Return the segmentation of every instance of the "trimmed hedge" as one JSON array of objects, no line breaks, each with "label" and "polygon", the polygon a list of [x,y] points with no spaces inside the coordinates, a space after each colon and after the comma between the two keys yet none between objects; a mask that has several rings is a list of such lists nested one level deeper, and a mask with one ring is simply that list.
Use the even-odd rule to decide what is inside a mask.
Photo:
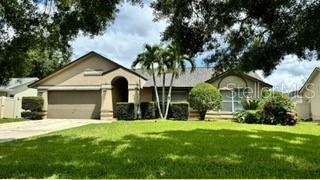
[{"label": "trimmed hedge", "polygon": [[22,100],[22,109],[27,110],[29,110],[33,112],[41,112],[43,108],[43,104],[44,102],[42,97],[23,97]]},{"label": "trimmed hedge", "polygon": [[160,116],[156,115],[160,113],[157,113],[157,106],[156,102],[150,101],[152,102],[142,102],[140,103],[141,117],[143,119],[155,119],[159,117]]},{"label": "trimmed hedge", "polygon": [[26,119],[35,120],[39,120],[43,119],[43,118],[45,114],[44,112],[35,112],[23,111],[25,112],[21,112],[21,117],[25,118]]},{"label": "trimmed hedge", "polygon": [[137,119],[137,107],[135,103],[119,102],[116,105],[116,118],[119,120],[133,120]]},{"label": "trimmed hedge", "polygon": [[170,104],[170,114],[171,118],[178,120],[188,120],[189,116],[189,103],[187,102],[173,102],[171,103]]}]

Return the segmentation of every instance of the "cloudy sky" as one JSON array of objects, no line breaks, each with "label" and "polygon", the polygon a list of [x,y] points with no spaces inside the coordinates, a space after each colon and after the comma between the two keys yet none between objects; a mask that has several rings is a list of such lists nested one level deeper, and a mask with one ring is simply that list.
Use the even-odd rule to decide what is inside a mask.
[{"label": "cloudy sky", "polygon": [[[76,40],[72,42],[73,52],[73,59],[75,59],[90,51],[95,51],[127,67],[130,67],[132,61],[134,60],[138,53],[142,51],[143,45],[147,43],[150,44],[159,43],[161,34],[166,26],[166,22],[154,22],[153,19],[152,9],[147,5],[142,8],[138,6],[132,6],[128,4],[122,4],[118,15],[115,21],[103,35],[92,38],[83,36],[79,36]],[[268,77],[264,77],[266,81],[274,85],[276,89],[286,91],[299,89],[304,82],[315,67],[320,65],[320,61],[299,61],[295,56],[288,56],[277,68],[272,75]],[[202,61],[197,61],[198,66],[203,66]],[[259,72],[257,73],[261,74],[263,73]]]}]

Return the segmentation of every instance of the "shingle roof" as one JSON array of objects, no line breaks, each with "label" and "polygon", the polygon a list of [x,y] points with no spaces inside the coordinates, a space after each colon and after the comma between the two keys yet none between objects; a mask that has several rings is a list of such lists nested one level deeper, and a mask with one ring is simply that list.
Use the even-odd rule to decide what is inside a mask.
[{"label": "shingle roof", "polygon": [[30,77],[32,78],[11,78],[9,82],[6,86],[0,86],[0,90],[5,91],[9,91],[9,90],[21,85],[26,84],[30,84],[38,80],[38,78]]},{"label": "shingle roof", "polygon": [[[187,69],[185,73],[179,76],[179,78],[174,80],[173,88],[174,87],[193,87],[197,84],[201,82],[204,82],[213,78],[214,70],[211,68],[201,67],[197,67],[194,72],[190,73],[190,68]],[[151,87],[154,85],[153,82],[152,75],[140,69],[135,70],[135,71],[148,79],[145,85],[143,86],[147,87]],[[253,72],[250,72],[245,74],[249,76],[250,77],[256,79],[267,84],[257,73]],[[166,86],[169,86],[170,84],[171,77],[171,73],[166,75]],[[162,85],[162,77],[156,76],[156,81],[157,85]]]}]

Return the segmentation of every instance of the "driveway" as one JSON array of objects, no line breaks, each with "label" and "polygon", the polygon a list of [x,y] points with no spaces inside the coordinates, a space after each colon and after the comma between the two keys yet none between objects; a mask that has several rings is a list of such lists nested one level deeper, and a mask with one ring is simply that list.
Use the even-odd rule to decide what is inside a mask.
[{"label": "driveway", "polygon": [[60,130],[72,128],[90,124],[105,123],[106,123],[106,121],[94,120],[88,120],[60,119],[44,119],[46,120],[30,121],[18,122],[14,123],[0,124],[0,143],[29,137],[48,133]]}]

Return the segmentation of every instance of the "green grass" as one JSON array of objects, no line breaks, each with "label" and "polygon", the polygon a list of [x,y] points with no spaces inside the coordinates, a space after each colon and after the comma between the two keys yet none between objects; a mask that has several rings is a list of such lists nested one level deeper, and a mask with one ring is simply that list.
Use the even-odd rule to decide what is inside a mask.
[{"label": "green grass", "polygon": [[39,137],[0,144],[0,178],[320,178],[320,125],[313,123],[301,123],[294,127],[240,124],[228,121],[197,122],[193,121],[160,121],[156,122],[152,121],[138,122],[118,122],[110,124],[95,124],[58,132]]},{"label": "green grass", "polygon": [[0,118],[0,124],[7,123],[16,122],[25,121],[25,119],[19,118]]}]

